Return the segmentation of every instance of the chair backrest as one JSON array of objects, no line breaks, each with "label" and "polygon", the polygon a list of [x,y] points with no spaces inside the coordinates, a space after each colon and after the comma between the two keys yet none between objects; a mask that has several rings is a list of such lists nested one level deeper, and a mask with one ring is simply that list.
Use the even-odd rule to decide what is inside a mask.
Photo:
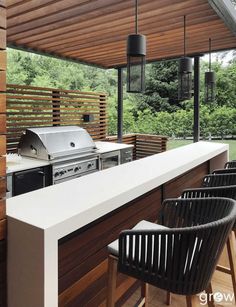
[{"label": "chair backrest", "polygon": [[127,230],[122,232],[119,237],[119,249],[118,270],[124,273],[151,284],[174,293],[185,295],[192,295],[200,292],[207,288],[223,248],[236,217],[236,204],[234,200],[225,198],[197,198],[193,199],[171,199],[164,201],[159,217],[159,221],[163,225],[169,227],[169,229],[155,230]]},{"label": "chair backrest", "polygon": [[[182,193],[181,198],[200,198],[215,197],[219,197],[230,198],[236,200],[236,185],[232,185],[232,186],[209,187],[201,188],[185,189]],[[236,219],[233,228],[234,229],[236,229]]]},{"label": "chair backrest", "polygon": [[212,172],[212,174],[224,174],[235,173],[236,176],[236,168],[229,168],[227,169],[217,169]]},{"label": "chair backrest", "polygon": [[181,197],[184,198],[197,198],[214,197],[218,197],[231,198],[235,200],[236,200],[236,185],[233,185],[229,186],[209,187],[195,188],[191,188],[183,190]]},{"label": "chair backrest", "polygon": [[227,169],[232,168],[236,168],[236,160],[231,160],[233,161],[230,161],[224,164],[226,165],[224,167]]},{"label": "chair backrest", "polygon": [[212,174],[204,176],[202,186],[205,187],[210,187],[225,186],[236,185],[236,175],[235,173],[229,174]]}]

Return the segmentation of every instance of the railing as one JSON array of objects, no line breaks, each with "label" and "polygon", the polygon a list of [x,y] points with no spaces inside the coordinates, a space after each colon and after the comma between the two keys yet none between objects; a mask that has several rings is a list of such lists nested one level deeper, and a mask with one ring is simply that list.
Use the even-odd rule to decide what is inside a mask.
[{"label": "railing", "polygon": [[[86,128],[95,141],[105,139],[107,130],[106,95],[101,93],[89,92],[82,92],[75,90],[71,90],[57,89],[19,85],[13,85],[7,84],[7,151],[12,152],[16,151],[20,137],[27,127],[36,127],[66,125],[78,125]],[[93,115],[89,122],[84,121],[84,115],[88,115]]]},{"label": "railing", "polygon": [[[144,134],[127,134],[129,135],[124,135],[123,138],[122,142],[126,144],[130,144],[134,145],[134,159],[138,159],[166,151],[167,141],[167,137],[165,136],[156,135]],[[106,141],[116,142],[117,140],[117,136],[107,136]]]}]

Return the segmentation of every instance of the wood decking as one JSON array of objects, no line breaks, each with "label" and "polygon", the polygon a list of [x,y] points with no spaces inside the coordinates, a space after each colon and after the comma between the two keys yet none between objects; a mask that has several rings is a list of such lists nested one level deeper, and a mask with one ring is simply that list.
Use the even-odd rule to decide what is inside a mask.
[{"label": "wood decking", "polygon": [[[215,270],[212,281],[213,294],[214,293],[218,292],[233,295],[233,289],[232,285],[231,276]],[[153,286],[149,286],[149,298],[148,303],[149,303],[148,307],[166,307],[166,292]],[[173,294],[171,296],[171,307],[185,307],[186,305],[185,297]],[[135,303],[138,299],[140,295],[140,291],[139,289],[121,306],[126,307],[134,307]],[[235,299],[233,302],[223,302],[219,303],[215,302],[215,307],[235,307],[236,305]],[[224,250],[220,260],[220,263],[225,266],[228,266],[228,260],[226,256],[226,250]],[[208,306],[206,305],[200,304],[200,299],[199,301],[199,306]],[[236,244],[235,247],[236,250]]]},{"label": "wood decking", "polygon": [[[215,272],[212,283],[214,293],[217,292],[225,293],[229,293],[232,294],[233,292],[231,280],[229,275],[223,274],[219,272]],[[166,307],[166,292],[160,289],[150,286],[149,289],[149,299],[148,303],[149,303],[148,307]],[[186,306],[185,297],[183,296],[173,295],[172,293],[172,301],[170,306],[173,307],[184,307]],[[126,303],[121,306],[126,307],[134,307],[135,303],[138,299],[140,294],[140,290],[138,289],[129,299]],[[228,306],[231,307],[236,306],[235,301],[231,303],[227,302],[229,303],[224,302],[215,304],[216,307],[224,307]],[[199,306],[203,306],[205,305],[201,305],[199,300]]]}]

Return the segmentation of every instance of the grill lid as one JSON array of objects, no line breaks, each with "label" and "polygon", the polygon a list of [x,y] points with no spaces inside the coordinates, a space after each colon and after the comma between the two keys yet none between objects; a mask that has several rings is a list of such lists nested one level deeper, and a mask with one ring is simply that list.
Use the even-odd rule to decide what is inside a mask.
[{"label": "grill lid", "polygon": [[96,147],[94,142],[88,132],[84,129],[80,127],[76,126],[62,126],[58,127],[52,127],[30,128],[26,129],[26,132],[22,136],[19,143],[18,150],[21,155],[46,160],[52,160],[62,158],[66,156],[78,154],[90,153],[95,151]]}]

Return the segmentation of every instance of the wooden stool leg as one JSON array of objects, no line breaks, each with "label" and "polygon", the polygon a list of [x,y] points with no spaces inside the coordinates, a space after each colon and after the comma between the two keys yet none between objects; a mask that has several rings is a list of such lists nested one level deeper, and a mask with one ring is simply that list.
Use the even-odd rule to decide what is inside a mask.
[{"label": "wooden stool leg", "polygon": [[199,305],[198,299],[196,295],[191,295],[193,296],[186,296],[186,303],[187,307],[198,307]]},{"label": "wooden stool leg", "polygon": [[231,232],[227,241],[227,251],[229,260],[230,268],[230,273],[232,281],[234,294],[235,299],[236,301],[236,257],[235,244],[235,240],[233,232]]},{"label": "wooden stool leg", "polygon": [[167,290],[166,297],[166,303],[167,305],[171,305],[171,293],[168,291]]},{"label": "wooden stool leg", "polygon": [[148,307],[148,297],[149,287],[147,283],[143,282],[141,284],[141,301],[139,305],[137,306],[143,306]]},{"label": "wooden stool leg", "polygon": [[213,294],[212,284],[210,283],[207,288],[206,290],[207,296],[208,306],[211,307],[215,307],[214,298],[212,294]]},{"label": "wooden stool leg", "polygon": [[117,269],[117,263],[118,259],[112,255],[109,255],[108,258],[108,276],[107,295],[107,307],[114,307],[115,305],[115,295],[116,287]]}]

